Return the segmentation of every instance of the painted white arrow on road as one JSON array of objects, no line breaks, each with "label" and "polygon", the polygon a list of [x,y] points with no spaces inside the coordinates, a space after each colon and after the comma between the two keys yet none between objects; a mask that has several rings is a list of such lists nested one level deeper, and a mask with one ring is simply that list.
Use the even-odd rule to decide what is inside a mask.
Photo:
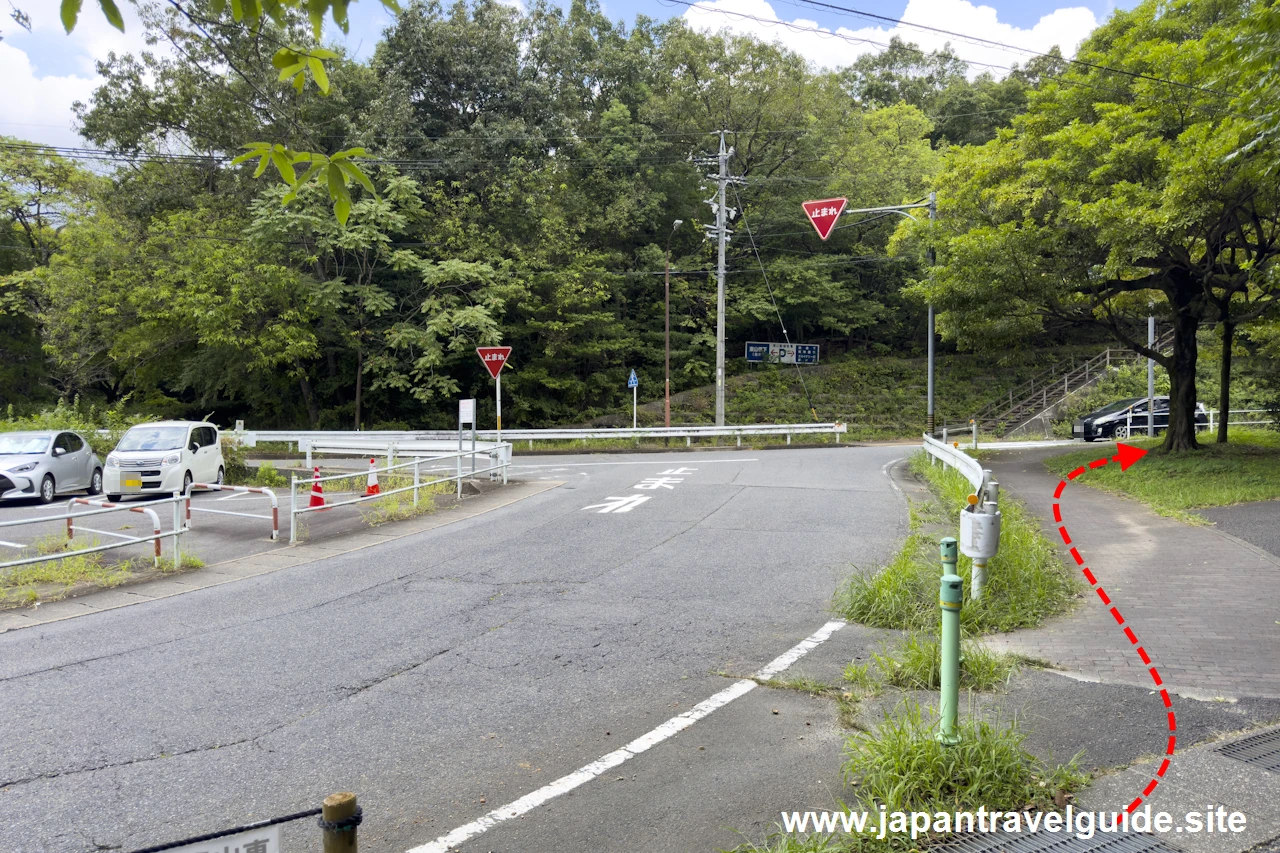
[{"label": "painted white arrow on road", "polygon": [[583,510],[595,510],[600,513],[617,513],[628,512],[652,497],[648,495],[634,494],[620,497],[609,496],[604,503],[584,507]]}]

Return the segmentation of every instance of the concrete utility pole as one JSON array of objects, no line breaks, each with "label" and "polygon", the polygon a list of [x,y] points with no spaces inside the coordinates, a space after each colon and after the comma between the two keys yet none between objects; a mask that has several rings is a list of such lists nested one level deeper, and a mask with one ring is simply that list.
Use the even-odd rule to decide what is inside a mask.
[{"label": "concrete utility pole", "polygon": [[[935,311],[931,300],[928,306],[928,339],[927,418],[926,429],[931,436],[935,429],[935,408],[934,404],[935,374]],[[936,192],[931,191],[929,195],[928,209],[930,225],[934,222],[936,217]],[[934,249],[931,244],[927,252],[928,263],[931,267],[935,264],[936,258]]]},{"label": "concrete utility pole", "polygon": [[725,425],[725,318],[726,308],[725,285],[726,243],[726,185],[728,177],[728,161],[729,153],[726,149],[725,130],[719,132],[718,175],[718,200],[716,214],[718,245],[717,280],[717,329],[715,387],[715,426]]}]

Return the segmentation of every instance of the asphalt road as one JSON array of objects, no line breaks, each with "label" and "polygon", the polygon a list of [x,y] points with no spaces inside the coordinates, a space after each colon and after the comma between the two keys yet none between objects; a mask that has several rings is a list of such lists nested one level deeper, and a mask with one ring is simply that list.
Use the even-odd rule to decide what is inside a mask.
[{"label": "asphalt road", "polygon": [[[0,814],[4,814],[6,848],[30,851],[126,850],[314,806],[331,791],[356,790],[365,806],[360,846],[370,851],[402,851],[426,843],[596,759],[723,689],[729,682],[718,672],[751,673],[826,623],[831,594],[852,563],[865,567],[889,557],[906,529],[906,505],[881,471],[903,448],[845,448],[539,458],[513,468],[514,476],[566,480],[566,485],[502,509],[366,550],[188,594],[0,635]],[[537,810],[545,839],[581,837],[584,830],[568,796]],[[674,741],[653,748],[674,770],[665,793],[688,804],[709,795],[704,775],[679,776]],[[314,848],[315,826],[291,825],[285,839]],[[624,826],[613,827],[622,837],[649,838],[654,828]],[[644,496],[625,513],[598,510],[629,496]],[[660,475],[670,478],[649,490],[635,486]],[[464,850],[488,850],[484,835]]]}]

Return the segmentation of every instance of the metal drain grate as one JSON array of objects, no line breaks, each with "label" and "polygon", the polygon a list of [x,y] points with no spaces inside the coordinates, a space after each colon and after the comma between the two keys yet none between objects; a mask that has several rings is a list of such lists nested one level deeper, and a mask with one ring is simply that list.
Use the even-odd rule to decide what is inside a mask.
[{"label": "metal drain grate", "polygon": [[1161,843],[1155,836],[1139,833],[1098,834],[1089,839],[1081,839],[1068,832],[1049,832],[1043,830],[1033,833],[996,833],[968,835],[931,849],[935,853],[1045,853],[1180,853],[1178,849]]},{"label": "metal drain grate", "polygon": [[1252,736],[1219,748],[1215,751],[1221,754],[1262,768],[1273,773],[1280,773],[1280,729]]}]

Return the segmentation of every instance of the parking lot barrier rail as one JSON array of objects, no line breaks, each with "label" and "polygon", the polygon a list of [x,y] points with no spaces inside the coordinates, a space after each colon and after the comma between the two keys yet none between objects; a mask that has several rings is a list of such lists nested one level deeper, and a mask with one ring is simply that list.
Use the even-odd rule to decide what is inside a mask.
[{"label": "parking lot barrier rail", "polygon": [[[448,482],[457,482],[457,498],[462,498],[463,479],[479,474],[500,472],[503,484],[507,482],[510,453],[510,444],[505,443],[487,448],[428,457],[416,457],[410,461],[371,468],[357,473],[350,472],[299,479],[295,473],[290,479],[290,543],[297,542],[297,518],[307,513],[324,511],[340,507],[357,505],[412,491],[415,508],[422,489]],[[298,486],[342,480],[349,480],[362,474],[381,474],[402,471],[406,473],[413,472],[413,484],[380,491],[379,493],[341,500],[319,506],[298,506]],[[455,471],[449,475],[426,481],[421,480],[423,463],[440,463],[450,459],[456,460]],[[487,457],[491,465],[464,472],[462,460],[468,458]]]},{"label": "parking lot barrier rail", "polygon": [[[144,505],[129,505],[110,503],[104,499],[86,498],[70,498],[63,513],[0,522],[0,529],[58,521],[65,522],[67,541],[73,540],[77,532],[89,533],[115,540],[106,544],[0,562],[0,570],[26,565],[48,562],[86,554],[103,552],[132,545],[153,543],[153,565],[159,567],[161,556],[161,544],[164,539],[173,539],[173,557],[175,568],[181,565],[180,537],[189,530],[181,524],[180,497],[176,493],[173,497],[149,502]],[[82,523],[84,519],[121,511],[133,512],[147,515],[152,523],[152,531],[149,535],[131,536],[117,532],[88,527]],[[156,508],[166,504],[172,505],[174,526],[170,531],[163,530]],[[7,541],[0,541],[0,545],[23,550],[31,546]],[[76,511],[81,506],[93,507],[88,510]]]},{"label": "parking lot barrier rail", "polygon": [[[278,499],[274,491],[268,488],[229,485],[217,483],[210,484],[202,483],[192,483],[184,495],[187,527],[190,527],[192,513],[197,512],[269,520],[272,526],[270,540],[277,541],[279,532]],[[209,508],[201,506],[193,507],[191,501],[192,491],[196,490],[227,491],[235,493],[259,494],[269,497],[271,504],[271,515]]]}]

